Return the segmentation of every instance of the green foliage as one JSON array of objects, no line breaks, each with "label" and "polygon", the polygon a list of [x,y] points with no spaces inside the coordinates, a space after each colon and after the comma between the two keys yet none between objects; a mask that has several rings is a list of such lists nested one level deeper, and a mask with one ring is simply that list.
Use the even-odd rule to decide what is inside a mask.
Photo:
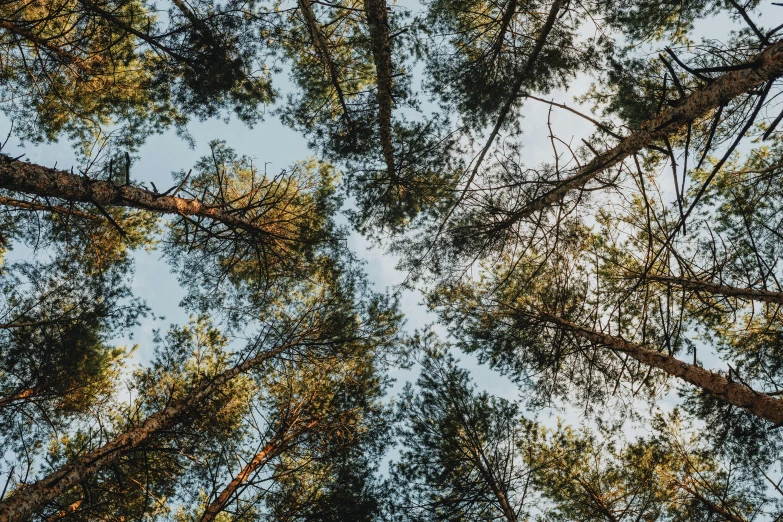
[{"label": "green foliage", "polygon": [[421,359],[422,371],[415,391],[409,384],[402,393],[398,414],[403,422],[398,434],[404,445],[399,460],[393,467],[392,482],[407,485],[397,492],[394,504],[402,520],[522,520],[527,509],[525,503],[529,473],[516,454],[522,426],[517,424],[519,412],[516,405],[476,390],[468,374],[443,347],[432,345],[425,341]]}]

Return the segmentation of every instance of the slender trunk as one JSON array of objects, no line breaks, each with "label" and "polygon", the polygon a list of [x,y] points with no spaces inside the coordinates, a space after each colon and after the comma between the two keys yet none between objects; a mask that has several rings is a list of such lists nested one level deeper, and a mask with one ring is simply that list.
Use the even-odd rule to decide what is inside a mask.
[{"label": "slender trunk", "polygon": [[783,304],[783,292],[776,292],[772,291],[747,288],[741,288],[713,283],[708,281],[702,281],[685,278],[669,276],[646,275],[645,279],[666,284],[670,284],[691,290],[700,291],[730,297],[737,297],[751,300],[771,303],[776,304]]},{"label": "slender trunk", "polygon": [[542,313],[539,317],[545,321],[558,326],[581,338],[603,345],[617,352],[624,353],[643,364],[657,368],[669,375],[683,380],[692,384],[712,395],[744,409],[763,419],[767,420],[776,425],[783,423],[783,401],[762,393],[757,392],[742,384],[731,381],[719,374],[679,360],[673,357],[621,338],[594,331],[553,315]]},{"label": "slender trunk", "polygon": [[317,423],[314,421],[289,433],[285,433],[292,427],[287,423],[282,426],[262,449],[231,481],[218,496],[206,509],[199,522],[212,522],[224,509],[236,492],[250,477],[256,471],[268,463],[274,457],[287,447],[290,442],[307,430],[313,427]]},{"label": "slender trunk", "polygon": [[506,102],[499,113],[496,123],[485,145],[480,152],[477,158],[471,175],[466,185],[466,191],[479,170],[481,164],[509,114],[513,105],[517,100],[525,81],[528,80],[533,69],[555,23],[559,12],[563,4],[563,0],[555,0],[552,4],[547,18],[544,25],[538,35],[533,49],[526,62],[524,69],[521,71],[512,87],[511,92]]},{"label": "slender trunk", "polygon": [[328,48],[327,42],[325,38],[312,8],[311,0],[297,0],[312,38],[314,46],[321,57],[328,71],[330,80],[332,85],[335,90],[346,121],[350,123],[350,117],[343,90],[339,82],[339,78],[336,65],[333,60]]},{"label": "slender trunk", "polygon": [[392,60],[387,11],[387,5],[385,0],[365,0],[365,10],[368,24],[373,55],[376,71],[379,130],[382,150],[389,176],[392,180],[396,180],[396,169],[392,138],[391,110],[392,102]]},{"label": "slender trunk", "polygon": [[38,394],[43,390],[43,386],[34,387],[25,389],[8,396],[0,397],[0,410],[7,406],[13,403],[27,399]]},{"label": "slender trunk", "polygon": [[[460,438],[464,441],[476,467],[485,482],[489,487],[496,499],[504,515],[508,522],[517,522],[517,517],[509,502],[504,490],[498,482],[493,471],[491,463],[487,459],[482,446],[482,441],[479,436],[475,433],[475,427],[472,420],[461,407],[459,401],[456,400],[452,394],[449,394],[449,398],[452,404],[462,421],[462,424],[466,433],[460,434]],[[469,436],[466,434],[468,431],[472,434]]]},{"label": "slender trunk", "polygon": [[561,181],[552,189],[531,201],[521,210],[513,213],[502,223],[502,227],[506,228],[521,220],[562,200],[569,192],[580,189],[604,170],[618,164],[625,159],[651,145],[655,141],[671,135],[684,128],[689,123],[724,105],[738,96],[771,80],[783,75],[783,40],[772,45],[749,62],[753,66],[743,69],[729,72],[695,91],[676,107],[670,107],[643,124],[614,147],[597,156],[576,171],[574,175]]},{"label": "slender trunk", "polygon": [[230,482],[214,501],[207,506],[199,522],[212,522],[224,509],[237,490],[249,477],[253,472],[262,467],[272,458],[276,455],[282,445],[277,433],[264,447]]},{"label": "slender trunk", "polygon": [[9,198],[0,195],[0,205],[11,207],[14,207],[21,210],[38,211],[46,211],[66,215],[70,215],[93,221],[97,221],[101,219],[100,217],[82,211],[69,209],[64,207],[43,204]]},{"label": "slender trunk", "polygon": [[215,207],[206,205],[197,199],[188,199],[172,196],[157,194],[142,188],[128,185],[116,185],[109,181],[101,181],[38,165],[14,160],[6,155],[0,153],[0,188],[46,197],[54,197],[74,202],[93,203],[103,206],[120,206],[141,209],[159,213],[196,216],[220,222],[230,227],[242,229],[254,233],[265,234],[267,232],[262,225]]},{"label": "slender trunk", "polygon": [[604,515],[609,522],[618,522],[617,519],[601,497],[597,493],[585,480],[580,477],[575,477],[577,482],[591,498],[594,503],[597,510]]},{"label": "slender trunk", "polygon": [[501,21],[500,30],[499,28],[497,39],[492,47],[490,56],[489,58],[490,66],[498,59],[502,51],[504,41],[511,22],[515,14],[518,0],[508,0],[508,2],[502,16]]},{"label": "slender trunk", "polygon": [[705,506],[708,511],[718,515],[728,522],[748,522],[743,518],[732,513],[723,507],[714,503],[700,493],[697,488],[685,484],[674,478],[674,482],[681,488],[692,495]]},{"label": "slender trunk", "polygon": [[0,504],[0,522],[22,521],[27,519],[47,503],[92,475],[110,465],[128,452],[140,446],[157,433],[172,426],[181,415],[193,411],[199,404],[231,379],[278,355],[288,348],[287,343],[235,366],[193,390],[187,397],[173,402],[164,409],[150,416],[140,425],[120,435],[103,446],[75,459],[57,471],[30,485],[22,487]]},{"label": "slender trunk", "polygon": [[495,496],[508,522],[517,522],[517,518],[516,514],[509,503],[505,494],[495,479],[494,475],[482,464],[480,457],[478,463],[479,470]]}]

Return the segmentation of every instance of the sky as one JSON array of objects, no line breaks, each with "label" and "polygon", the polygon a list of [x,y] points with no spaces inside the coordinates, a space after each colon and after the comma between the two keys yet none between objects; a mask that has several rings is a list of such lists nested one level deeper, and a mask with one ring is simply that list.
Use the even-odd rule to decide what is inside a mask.
[{"label": "sky", "polygon": [[[250,156],[258,166],[264,164],[272,174],[288,167],[295,161],[315,155],[300,134],[282,125],[272,113],[265,120],[250,128],[235,120],[227,122],[217,119],[190,123],[188,128],[195,140],[195,147],[191,148],[172,131],[150,137],[140,150],[130,172],[134,183],[153,181],[163,191],[174,183],[171,173],[191,168],[199,158],[209,152],[208,143],[214,139],[224,140],[240,154]],[[133,339],[124,342],[139,344],[134,360],[142,365],[152,354],[153,330],[166,330],[171,323],[181,324],[187,321],[187,313],[178,306],[184,293],[159,251],[135,253],[136,273],[133,284],[134,292],[150,305],[155,316],[146,318],[133,332]],[[364,269],[378,291],[393,290],[406,276],[396,269],[397,259],[353,232],[347,244],[366,262]],[[526,164],[532,165],[551,160],[551,146],[546,127],[549,105],[529,100],[523,109],[524,155]],[[29,161],[43,165],[67,168],[75,163],[73,148],[65,142],[23,147],[12,137],[3,152],[15,156],[24,153]],[[479,389],[512,400],[518,399],[518,388],[509,380],[477,362],[473,357],[463,354],[458,357],[470,371]],[[570,137],[577,143],[593,131],[592,124],[563,110],[553,109],[551,122],[556,134],[567,142]],[[418,292],[406,291],[401,294],[401,307],[406,316],[406,328],[412,332],[434,322],[435,318],[421,303],[422,297]],[[573,98],[590,86],[590,79],[580,75],[565,89],[551,93],[547,98],[578,108]],[[725,19],[718,23],[712,19],[700,23],[696,33],[701,36],[723,38],[731,27]],[[765,26],[775,25],[764,21],[769,17],[783,20],[783,7],[776,7],[765,1],[762,19]],[[391,374],[399,381],[392,391],[398,390],[405,380],[414,380],[417,372],[397,370]],[[570,423],[577,424],[581,421],[581,413],[567,409],[557,413]],[[5,135],[9,126],[8,120],[0,116],[0,136]],[[676,396],[671,394],[661,403],[667,408],[676,404]],[[30,251],[18,249],[8,258],[30,256]],[[285,78],[277,86],[283,90],[280,100],[285,100]],[[670,190],[666,176],[662,176],[664,193]],[[546,422],[555,423],[552,416]],[[544,412],[543,419],[552,412]],[[586,112],[590,112],[588,107],[581,107]]]}]

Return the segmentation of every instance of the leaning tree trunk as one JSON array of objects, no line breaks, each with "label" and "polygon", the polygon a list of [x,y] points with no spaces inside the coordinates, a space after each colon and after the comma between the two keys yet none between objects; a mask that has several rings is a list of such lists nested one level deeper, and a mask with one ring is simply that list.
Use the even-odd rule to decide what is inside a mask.
[{"label": "leaning tree trunk", "polygon": [[[119,206],[146,210],[163,214],[171,214],[202,217],[219,222],[231,228],[240,229],[261,235],[270,235],[262,223],[240,217],[235,213],[228,212],[219,207],[206,205],[197,199],[190,199],[160,194],[141,188],[129,185],[117,185],[110,181],[102,181],[39,165],[16,160],[4,154],[0,154],[0,188],[32,195],[63,199],[68,201],[95,204],[102,206]],[[31,208],[38,210],[37,205],[27,205]]]},{"label": "leaning tree trunk", "polygon": [[[469,179],[464,190],[468,190],[493,142],[499,133],[514,104],[518,99],[522,88],[526,81],[530,80],[531,73],[537,64],[538,58],[556,22],[559,13],[563,5],[563,0],[553,0],[548,16],[535,41],[533,49],[528,57],[524,67],[517,77],[506,102],[501,109],[494,126],[484,146],[477,157]],[[507,23],[504,16],[503,27]],[[517,3],[512,0],[511,3]]]},{"label": "leaning tree trunk", "polygon": [[292,426],[288,424],[283,425],[268,442],[232,480],[206,509],[199,522],[212,522],[223,511],[237,491],[255,472],[264,466],[284,449],[295,439],[316,425],[318,421],[313,421],[290,432]]},{"label": "leaning tree trunk", "polygon": [[750,300],[778,304],[783,304],[783,292],[779,292],[747,288],[742,288],[719,284],[711,282],[671,276],[647,275],[643,277],[647,280],[675,286],[699,292],[703,292],[728,297],[735,297]]},{"label": "leaning tree trunk", "polygon": [[386,0],[365,0],[365,9],[369,30],[371,46],[376,70],[379,131],[382,151],[390,179],[396,179],[395,155],[394,155],[391,117],[392,107],[392,81],[393,69]]},{"label": "leaning tree trunk", "polygon": [[529,202],[520,210],[512,214],[503,224],[507,227],[561,201],[568,193],[582,188],[604,170],[613,166],[651,145],[657,140],[673,135],[695,120],[720,107],[736,97],[783,75],[783,40],[770,46],[748,63],[748,67],[726,73],[708,84],[696,90],[677,106],[668,108],[655,117],[644,123],[614,147],[597,156],[576,171],[574,175],[556,183],[555,187]]},{"label": "leaning tree trunk", "polygon": [[624,353],[643,364],[657,368],[669,375],[683,380],[714,396],[746,410],[763,419],[770,421],[776,425],[783,424],[783,400],[755,391],[745,385],[731,381],[719,374],[682,361],[668,355],[618,337],[594,331],[553,315],[542,313],[539,317],[546,322],[556,325],[576,336],[605,346],[617,352]]},{"label": "leaning tree trunk", "polygon": [[312,0],[298,0],[298,4],[301,10],[312,39],[315,48],[317,52],[321,57],[328,72],[330,81],[337,95],[346,122],[350,123],[350,116],[344,92],[340,84],[338,70],[329,50],[326,38],[323,33],[313,10],[312,5]]},{"label": "leaning tree trunk", "polygon": [[184,398],[173,402],[164,409],[150,416],[140,425],[120,435],[103,446],[77,458],[57,471],[30,485],[21,487],[6,500],[0,503],[0,522],[22,521],[27,519],[46,504],[97,472],[117,461],[122,456],[143,444],[154,435],[172,426],[181,415],[195,410],[201,402],[234,377],[255,367],[286,350],[290,345],[286,344],[247,360],[224,372],[193,390],[189,395]]}]

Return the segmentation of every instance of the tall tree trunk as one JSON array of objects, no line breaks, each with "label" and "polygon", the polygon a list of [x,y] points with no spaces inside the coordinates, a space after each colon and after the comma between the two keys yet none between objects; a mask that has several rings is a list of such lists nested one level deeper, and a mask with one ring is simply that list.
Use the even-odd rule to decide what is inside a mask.
[{"label": "tall tree trunk", "polygon": [[517,522],[517,516],[509,502],[506,493],[507,488],[503,488],[496,477],[491,463],[486,457],[485,453],[482,446],[483,442],[479,436],[475,433],[475,425],[469,414],[462,408],[460,403],[453,394],[449,393],[449,399],[451,403],[461,420],[464,431],[460,436],[472,457],[473,463],[478,470],[484,481],[490,489],[502,511],[507,522]]},{"label": "tall tree trunk", "polygon": [[388,173],[391,180],[396,180],[396,171],[391,121],[392,103],[392,79],[393,69],[386,0],[365,0],[365,9],[369,30],[372,50],[376,71],[379,132],[381,141],[381,146]]},{"label": "tall tree trunk", "polygon": [[596,509],[606,518],[608,522],[618,522],[618,520],[606,504],[601,496],[596,492],[592,486],[579,476],[575,477],[576,481],[588,495],[593,502]]},{"label": "tall tree trunk", "polygon": [[529,80],[532,72],[557,19],[557,16],[563,4],[563,0],[555,0],[552,4],[547,18],[542,28],[537,37],[533,48],[527,60],[523,69],[517,77],[510,94],[506,102],[502,108],[497,118],[496,123],[485,145],[480,152],[477,158],[470,176],[466,184],[466,192],[475,177],[486,155],[508,116],[514,103],[518,100],[521,90],[526,80]]},{"label": "tall tree trunk", "polygon": [[747,522],[745,519],[733,513],[722,506],[714,503],[699,492],[698,487],[694,487],[684,483],[676,478],[672,477],[671,478],[675,485],[690,494],[705,506],[705,508],[710,512],[719,515],[720,517],[728,522]]},{"label": "tall tree trunk", "polygon": [[729,297],[737,297],[750,300],[765,302],[776,304],[783,304],[783,292],[776,292],[772,291],[747,288],[742,288],[713,283],[709,281],[704,281],[672,276],[646,275],[645,279],[651,281],[672,285],[695,291],[701,291],[713,294]]},{"label": "tall tree trunk", "polygon": [[133,449],[139,447],[157,433],[172,426],[181,415],[194,411],[201,402],[233,378],[284,352],[290,345],[286,343],[272,350],[265,352],[235,366],[196,388],[187,397],[173,402],[164,409],[150,416],[140,425],[122,434],[99,448],[95,449],[65,465],[61,469],[30,485],[21,487],[0,504],[0,522],[22,521],[27,519],[47,503],[97,472],[105,468]]},{"label": "tall tree trunk", "polygon": [[480,456],[476,455],[477,462],[476,463],[481,474],[490,487],[507,521],[508,522],[517,522],[518,519],[516,514],[509,503],[506,495],[500,486],[491,470],[486,467]]},{"label": "tall tree trunk", "polygon": [[30,163],[15,160],[7,155],[0,154],[0,188],[39,196],[59,198],[69,201],[97,204],[103,206],[118,206],[141,209],[164,214],[170,214],[196,216],[220,222],[230,227],[241,229],[261,235],[270,234],[263,225],[215,207],[206,205],[197,199],[188,199],[160,194],[130,185],[116,185],[109,181],[101,181]]},{"label": "tall tree trunk", "polygon": [[345,100],[345,96],[339,81],[338,71],[330,53],[327,43],[312,7],[311,0],[297,0],[303,15],[314,45],[318,53],[321,57],[327,69],[331,83],[336,92],[346,122],[350,123],[350,117],[348,108]]},{"label": "tall tree trunk", "polygon": [[513,213],[501,224],[506,228],[521,220],[526,218],[559,202],[570,192],[582,188],[604,170],[618,164],[625,159],[649,146],[658,140],[676,133],[692,122],[740,95],[758,87],[768,81],[783,75],[783,40],[772,45],[749,62],[749,67],[727,73],[695,91],[676,107],[671,107],[663,111],[659,115],[643,124],[614,147],[597,156],[576,171],[574,175],[558,182],[555,187],[529,202],[522,210]]},{"label": "tall tree trunk", "polygon": [[230,500],[241,485],[245,483],[252,473],[264,466],[269,460],[275,456],[283,445],[278,432],[230,482],[217,497],[214,501],[207,506],[199,522],[212,522],[225,508]]},{"label": "tall tree trunk", "polygon": [[783,423],[783,400],[755,391],[744,385],[730,380],[716,373],[682,361],[668,355],[625,340],[621,338],[601,333],[581,326],[551,314],[542,313],[538,316],[546,322],[556,325],[576,336],[605,346],[617,352],[624,353],[643,364],[657,368],[669,375],[683,380],[696,386],[716,397],[724,400],[776,425]]},{"label": "tall tree trunk", "polygon": [[267,443],[230,482],[210,505],[206,509],[199,522],[212,522],[223,511],[237,491],[251,476],[255,472],[266,464],[283,450],[296,438],[317,424],[315,420],[306,425],[289,432],[293,426],[287,423],[282,426]]}]

